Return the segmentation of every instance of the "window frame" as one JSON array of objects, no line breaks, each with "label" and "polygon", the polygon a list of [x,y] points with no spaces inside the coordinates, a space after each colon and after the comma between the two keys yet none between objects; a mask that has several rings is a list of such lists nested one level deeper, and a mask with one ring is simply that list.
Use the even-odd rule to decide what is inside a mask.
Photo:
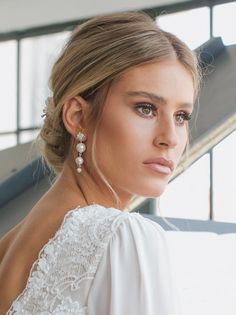
[{"label": "window frame", "polygon": [[[17,62],[17,72],[16,76],[17,80],[16,89],[16,111],[17,121],[16,130],[12,132],[13,131],[0,132],[0,136],[5,135],[16,134],[17,145],[20,141],[20,136],[21,132],[28,131],[36,131],[41,128],[38,126],[31,126],[28,128],[20,128],[20,66],[21,46],[20,44],[21,40],[26,38],[52,34],[64,31],[71,31],[78,25],[84,22],[89,19],[80,19],[76,20],[60,23],[38,27],[36,27],[24,30],[10,32],[0,33],[0,42],[12,40],[16,40],[17,44],[17,50],[16,54]],[[155,18],[160,14],[164,12],[168,14],[203,7],[209,7],[210,11],[209,19],[210,27],[210,38],[214,37],[213,36],[213,7],[216,5],[229,3],[234,1],[230,0],[226,1],[220,0],[202,0],[198,1],[194,0],[195,1],[183,2],[162,6],[155,7],[141,10],[141,11],[146,13],[153,18]],[[213,156],[213,148],[208,152],[210,155],[210,200],[209,219],[214,221],[213,202]],[[146,200],[151,203],[148,207],[153,210],[153,200]],[[148,205],[145,203],[146,207]]]}]

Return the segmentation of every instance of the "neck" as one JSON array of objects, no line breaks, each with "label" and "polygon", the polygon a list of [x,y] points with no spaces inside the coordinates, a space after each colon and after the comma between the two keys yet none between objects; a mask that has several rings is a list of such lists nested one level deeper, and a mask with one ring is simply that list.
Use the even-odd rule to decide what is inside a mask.
[{"label": "neck", "polygon": [[80,205],[81,207],[92,204],[97,204],[101,205],[105,207],[113,207],[123,211],[127,205],[132,199],[133,195],[127,192],[118,189],[114,187],[112,187],[115,191],[120,199],[120,203],[118,205],[115,200],[115,197],[103,181],[99,177],[94,175],[92,176],[83,168],[81,173],[75,174],[75,172],[70,165],[65,163],[62,172],[59,176],[51,189],[51,192],[55,193],[61,202],[65,207],[70,208]]}]

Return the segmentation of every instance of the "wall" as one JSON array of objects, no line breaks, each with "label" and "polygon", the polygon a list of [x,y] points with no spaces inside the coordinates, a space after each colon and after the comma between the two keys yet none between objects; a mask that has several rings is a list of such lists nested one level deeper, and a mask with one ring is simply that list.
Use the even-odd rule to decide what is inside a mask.
[{"label": "wall", "polygon": [[98,1],[90,0],[85,1],[79,0],[43,0],[39,1],[33,0],[0,0],[0,33],[8,32],[16,30],[20,30],[38,26],[48,25],[58,23],[90,17],[95,15],[117,11],[131,10],[135,10],[154,7],[171,4],[179,2],[185,2],[182,0],[110,0],[109,1],[103,0]]},{"label": "wall", "polygon": [[50,181],[48,177],[45,177],[44,179],[38,182],[32,187],[28,189],[22,193],[2,207],[0,209],[0,238],[8,231],[12,228],[23,219],[38,201],[42,196],[42,195],[46,193],[50,187]]},{"label": "wall", "polygon": [[31,162],[36,158],[38,157],[38,151],[37,151],[35,146],[34,145],[33,147],[31,142],[27,142],[27,143],[22,144],[11,147],[0,151],[0,183],[2,182],[15,173],[20,170]]}]

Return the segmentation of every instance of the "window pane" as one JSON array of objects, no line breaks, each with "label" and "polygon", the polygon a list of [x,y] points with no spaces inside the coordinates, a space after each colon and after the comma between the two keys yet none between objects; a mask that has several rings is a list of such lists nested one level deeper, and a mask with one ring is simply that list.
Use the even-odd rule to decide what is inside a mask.
[{"label": "window pane", "polygon": [[6,149],[10,147],[15,146],[17,143],[16,135],[15,134],[11,134],[9,135],[0,135],[0,150]]},{"label": "window pane", "polygon": [[16,72],[17,48],[16,41],[8,41],[0,43],[0,93],[1,104],[0,127],[0,132],[7,131],[16,131]]},{"label": "window pane", "polygon": [[236,177],[236,153],[235,149],[236,145],[236,131],[235,131],[215,147],[213,151],[213,171],[214,169],[213,178],[213,197],[214,219],[217,221],[223,221],[236,222],[236,201],[235,197]]},{"label": "window pane", "polygon": [[201,219],[205,220],[209,219],[209,191],[210,187],[209,158],[209,154],[206,154],[191,166],[183,173],[174,180],[168,184],[167,188],[163,194],[159,199],[159,207],[161,212],[160,214],[165,217],[185,218],[194,219]]},{"label": "window pane", "polygon": [[224,5],[218,5],[213,8],[213,35],[216,36],[221,36],[223,41],[225,45],[229,45],[234,44],[236,43],[236,18],[235,20],[236,12],[236,2],[232,2],[234,3],[222,4]]},{"label": "window pane", "polygon": [[42,122],[41,113],[42,115],[45,103],[45,99],[49,96],[50,93],[48,85],[48,81],[52,65],[66,40],[69,36],[70,32],[64,32],[62,33],[54,34],[32,38],[28,38],[21,41],[21,57],[20,64],[21,68],[20,89],[20,126],[24,128],[37,126],[41,126]]},{"label": "window pane", "polygon": [[158,25],[164,30],[168,31],[174,34],[184,41],[191,49],[195,49],[210,38],[210,12],[208,7],[201,7],[203,8],[194,9],[176,13],[166,15],[158,16],[157,21]]},{"label": "window pane", "polygon": [[24,131],[20,133],[19,140],[20,143],[25,143],[31,141],[33,141],[35,139],[39,132],[39,130],[35,130],[37,131]]}]

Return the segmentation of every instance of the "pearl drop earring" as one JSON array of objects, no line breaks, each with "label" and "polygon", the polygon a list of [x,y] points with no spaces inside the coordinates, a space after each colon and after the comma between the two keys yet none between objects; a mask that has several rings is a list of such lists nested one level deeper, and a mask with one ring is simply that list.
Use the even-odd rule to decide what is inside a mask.
[{"label": "pearl drop earring", "polygon": [[81,142],[76,145],[76,149],[79,154],[78,158],[77,156],[75,160],[75,161],[77,165],[77,172],[80,173],[81,173],[82,169],[81,167],[84,161],[82,157],[82,153],[86,150],[86,147],[84,143],[82,142],[86,140],[86,136],[81,132],[79,132],[76,137],[76,139],[80,141]]}]

